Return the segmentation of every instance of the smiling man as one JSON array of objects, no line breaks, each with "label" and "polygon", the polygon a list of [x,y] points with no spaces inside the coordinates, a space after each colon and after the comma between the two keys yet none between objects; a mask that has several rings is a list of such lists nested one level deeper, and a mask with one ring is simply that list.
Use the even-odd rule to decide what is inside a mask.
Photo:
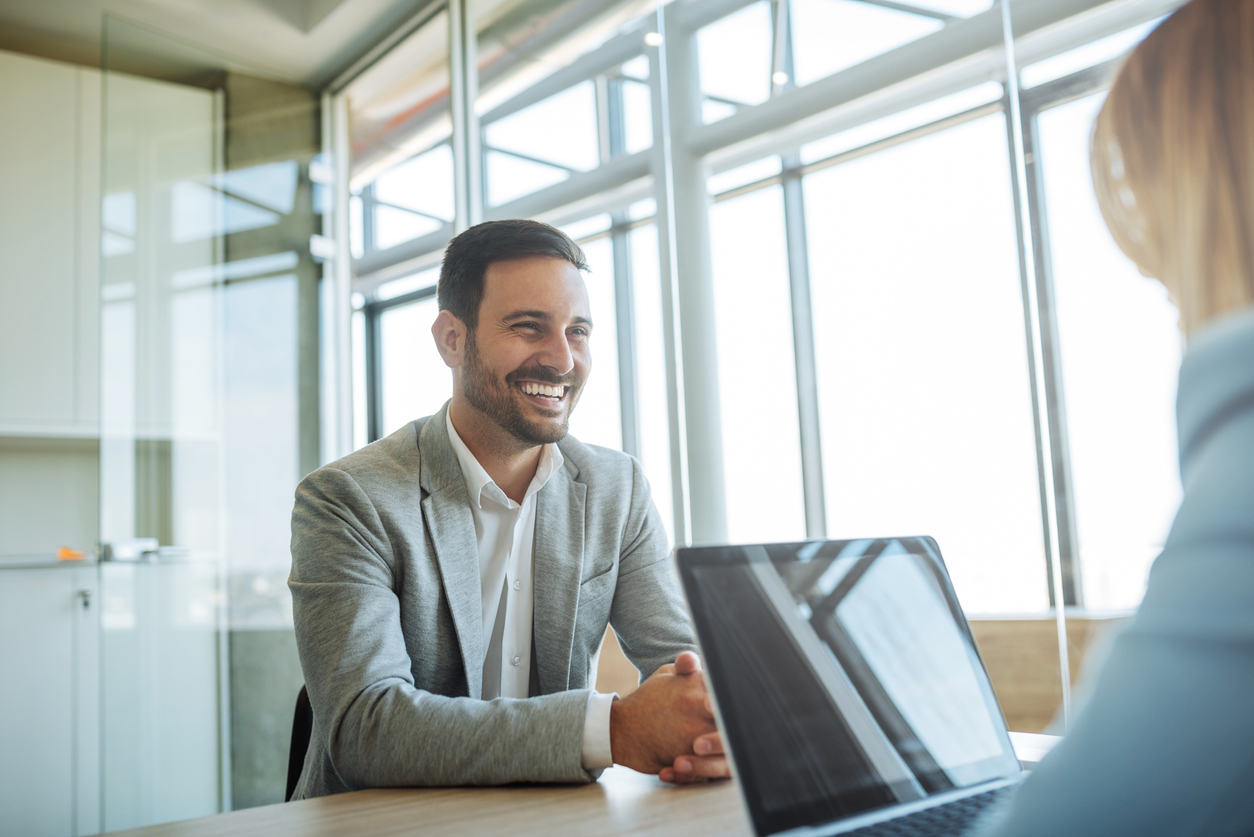
[{"label": "smiling man", "polygon": [[[567,434],[569,419],[592,368],[593,325],[581,271],[588,269],[581,251],[564,233],[535,221],[503,221],[477,225],[453,239],[445,253],[438,289],[440,313],[432,329],[437,349],[452,371],[453,396],[438,412],[309,475],[297,489],[293,521],[291,589],[298,646],[314,716],[313,733],[295,799],[370,787],[593,781],[600,770],[616,762],[675,781],[728,775],[664,532],[638,461],[619,452],[582,444]],[[623,650],[647,679],[626,699],[594,692],[595,662],[607,624],[613,625]]]}]

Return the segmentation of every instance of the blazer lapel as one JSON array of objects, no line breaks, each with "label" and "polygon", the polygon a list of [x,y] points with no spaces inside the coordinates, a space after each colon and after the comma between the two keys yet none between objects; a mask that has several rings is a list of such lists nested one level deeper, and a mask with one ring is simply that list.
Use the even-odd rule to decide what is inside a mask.
[{"label": "blazer lapel", "polygon": [[565,464],[537,496],[536,525],[533,545],[534,601],[533,634],[533,665],[538,667],[539,683],[543,694],[569,689],[571,657],[583,561],[586,485],[570,475],[573,465],[568,458]]},{"label": "blazer lapel", "polygon": [[470,697],[479,698],[482,692],[483,646],[479,560],[474,523],[460,466],[447,433],[447,405],[426,422],[419,436],[420,460],[420,483],[426,494],[421,502],[424,518],[439,567],[445,595],[449,605],[460,647]]}]

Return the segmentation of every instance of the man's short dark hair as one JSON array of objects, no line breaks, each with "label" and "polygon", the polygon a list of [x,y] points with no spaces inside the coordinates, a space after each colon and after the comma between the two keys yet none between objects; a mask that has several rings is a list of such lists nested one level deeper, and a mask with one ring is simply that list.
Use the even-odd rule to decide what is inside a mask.
[{"label": "man's short dark hair", "polygon": [[583,251],[569,236],[553,226],[532,220],[513,219],[481,223],[470,228],[453,238],[446,247],[437,288],[438,308],[454,314],[472,330],[477,326],[477,318],[484,291],[484,281],[487,267],[494,262],[533,256],[543,256],[563,259],[581,270],[589,270]]}]

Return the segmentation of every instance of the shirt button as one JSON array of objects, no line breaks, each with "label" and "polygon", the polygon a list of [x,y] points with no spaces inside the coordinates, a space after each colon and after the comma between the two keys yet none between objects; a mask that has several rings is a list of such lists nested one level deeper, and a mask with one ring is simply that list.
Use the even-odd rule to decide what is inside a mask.
[{"label": "shirt button", "polygon": [[512,585],[514,590],[517,591],[521,589],[521,583],[519,580],[515,580]]},{"label": "shirt button", "polygon": [[521,656],[515,655],[511,660],[512,666],[519,666],[521,662]]}]

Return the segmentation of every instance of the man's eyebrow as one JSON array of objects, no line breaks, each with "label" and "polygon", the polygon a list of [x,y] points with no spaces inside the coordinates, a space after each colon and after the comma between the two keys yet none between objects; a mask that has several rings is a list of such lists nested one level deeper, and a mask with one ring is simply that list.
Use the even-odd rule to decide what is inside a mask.
[{"label": "man's eyebrow", "polygon": [[[502,322],[510,322],[522,319],[528,319],[544,321],[546,322],[552,319],[551,315],[545,311],[535,310],[516,310],[506,315],[502,318]],[[577,316],[571,319],[572,324],[592,326],[593,324],[592,320],[581,316]]]},{"label": "man's eyebrow", "polygon": [[502,322],[507,322],[519,319],[534,319],[546,321],[552,318],[547,312],[536,310],[516,310],[502,317]]}]

